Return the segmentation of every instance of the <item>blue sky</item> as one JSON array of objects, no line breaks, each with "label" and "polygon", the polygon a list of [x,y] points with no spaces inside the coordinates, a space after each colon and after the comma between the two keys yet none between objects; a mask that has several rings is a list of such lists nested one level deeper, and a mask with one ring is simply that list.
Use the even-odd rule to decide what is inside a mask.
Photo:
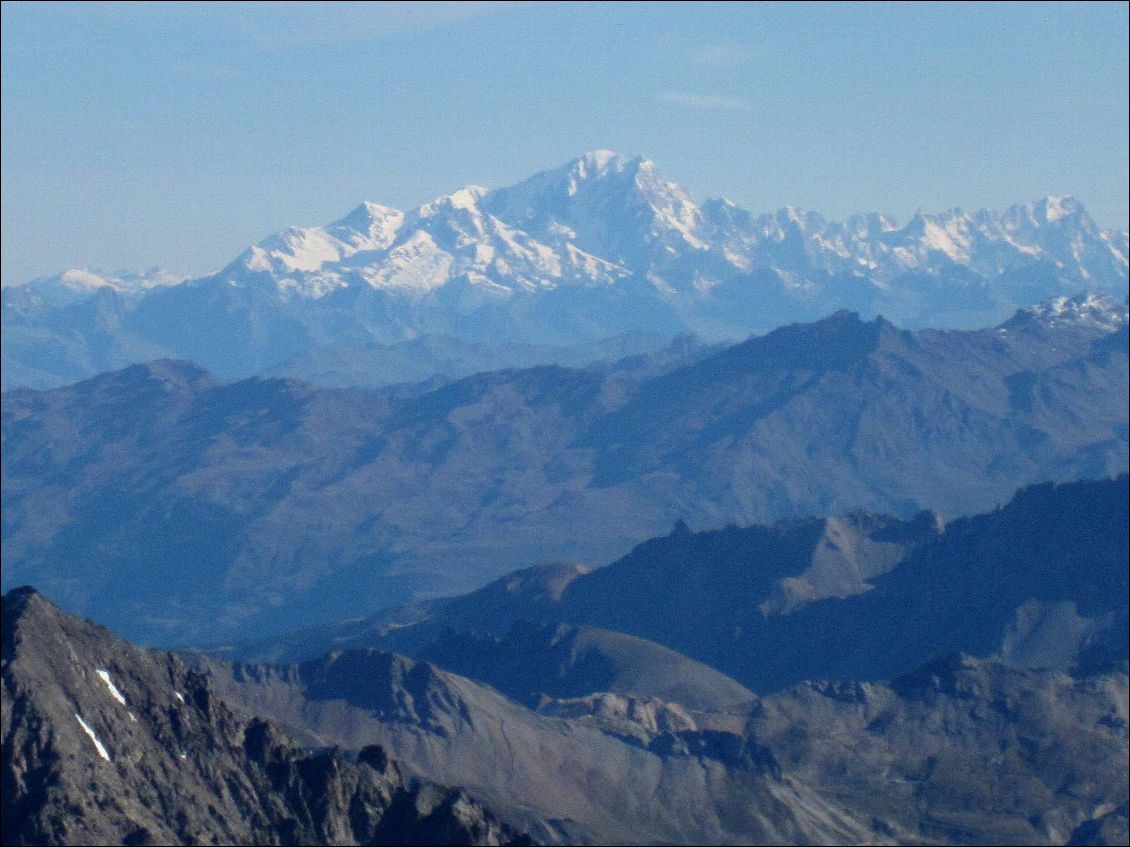
[{"label": "blue sky", "polygon": [[465,184],[506,185],[596,147],[646,155],[699,199],[722,194],[757,212],[793,204],[835,216],[875,209],[905,219],[916,211],[1003,206],[1049,194],[1075,194],[1103,226],[1128,226],[1128,15],[1126,4],[998,4],[439,4],[422,5],[54,4],[4,2],[2,41],[2,279],[6,285],[80,264],[110,270],[159,266],[193,275],[218,268],[250,243],[284,226],[327,223],[365,199],[407,208]]}]

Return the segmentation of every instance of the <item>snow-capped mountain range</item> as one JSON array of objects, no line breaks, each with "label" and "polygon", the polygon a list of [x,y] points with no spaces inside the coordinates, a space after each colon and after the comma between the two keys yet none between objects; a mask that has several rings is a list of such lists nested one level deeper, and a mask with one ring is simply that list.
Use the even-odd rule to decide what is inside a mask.
[{"label": "snow-capped mountain range", "polygon": [[1127,280],[1127,233],[1102,231],[1073,197],[1049,197],[999,213],[983,210],[970,214],[957,209],[935,215],[918,214],[904,226],[881,214],[856,215],[841,223],[792,207],[757,217],[725,199],[710,199],[699,207],[679,185],[664,180],[651,160],[597,150],[511,187],[493,190],[471,185],[406,213],[368,201],[328,227],[290,228],[250,248],[216,276],[238,284],[252,275],[268,274],[280,290],[316,297],[356,284],[419,296],[459,281],[489,297],[503,298],[566,285],[603,286],[640,274],[665,293],[692,297],[729,278],[758,269],[774,269],[799,288],[814,287],[813,274],[858,274],[881,290],[900,274],[916,271],[942,272],[957,264],[989,277],[1039,262],[1050,262],[1063,277],[1081,283]]},{"label": "snow-capped mountain range", "polygon": [[[473,340],[564,344],[591,341],[629,330],[737,338],[790,321],[814,319],[840,308],[885,316],[905,326],[985,326],[1035,302],[1094,290],[1125,300],[1127,288],[1127,232],[1103,231],[1073,197],[1051,197],[998,212],[919,214],[903,226],[881,214],[856,215],[840,223],[792,207],[759,217],[722,198],[697,203],[648,159],[597,150],[510,187],[491,190],[471,185],[405,212],[367,201],[325,227],[292,227],[254,244],[217,273],[185,281],[158,270],[129,276],[76,270],[4,290],[5,366],[42,371],[45,343],[57,360],[79,341],[87,347],[163,349],[232,377],[271,366],[303,350],[329,343],[397,342],[437,331]],[[110,353],[105,367],[127,363]],[[98,295],[98,307],[78,308]],[[96,343],[90,337],[98,332],[112,336]]]},{"label": "snow-capped mountain range", "polygon": [[128,271],[108,272],[86,268],[72,268],[61,273],[32,280],[23,287],[29,292],[33,291],[43,301],[58,304],[75,302],[104,287],[118,294],[129,295],[141,294],[157,287],[176,285],[188,281],[188,277],[175,274],[159,266],[143,271]]}]

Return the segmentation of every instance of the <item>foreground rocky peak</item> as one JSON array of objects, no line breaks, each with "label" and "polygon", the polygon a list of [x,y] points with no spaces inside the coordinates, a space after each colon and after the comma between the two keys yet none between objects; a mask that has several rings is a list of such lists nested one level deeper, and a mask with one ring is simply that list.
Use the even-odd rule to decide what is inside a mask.
[{"label": "foreground rocky peak", "polygon": [[209,682],[171,654],[134,648],[97,626],[62,613],[34,590],[20,587],[3,598],[3,842],[7,844],[258,844],[303,843],[368,844],[394,843],[495,844],[512,842],[516,835],[465,792],[409,782],[381,748],[368,745],[349,758],[337,750],[303,751],[266,720],[240,717],[218,698]]}]

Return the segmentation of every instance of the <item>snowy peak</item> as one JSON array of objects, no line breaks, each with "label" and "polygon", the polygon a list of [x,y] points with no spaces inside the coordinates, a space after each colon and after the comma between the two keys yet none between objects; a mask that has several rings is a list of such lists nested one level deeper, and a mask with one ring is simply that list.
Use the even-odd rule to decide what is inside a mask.
[{"label": "snowy peak", "polygon": [[828,227],[828,223],[820,214],[791,206],[787,206],[774,213],[760,216],[754,224],[756,233],[761,240],[782,241],[792,236],[813,237],[823,233]]},{"label": "snowy peak", "polygon": [[1126,303],[1120,303],[1111,297],[1100,293],[1088,292],[1069,297],[1065,296],[1055,297],[1018,311],[1014,317],[1004,324],[1002,328],[1013,328],[1018,326],[1037,324],[1049,327],[1084,326],[1107,332],[1115,332],[1128,325],[1128,308]]},{"label": "snowy peak", "polygon": [[518,291],[528,292],[569,284],[607,286],[627,273],[622,268],[568,244],[553,247],[496,218],[483,208],[489,189],[472,185],[439,197],[406,213],[373,203],[365,203],[326,228],[289,228],[253,246],[220,275],[228,284],[240,285],[252,280],[272,282],[284,294],[319,298],[349,287],[371,288],[419,298],[455,282],[472,288],[472,299],[506,300]]},{"label": "snowy peak", "polygon": [[[527,292],[555,287],[560,284],[606,285],[624,276],[626,272],[614,264],[590,255],[570,244],[550,246],[529,233],[500,220],[483,207],[490,191],[480,186],[468,186],[419,207],[408,215],[392,249],[387,254],[389,268],[365,275],[366,281],[375,287],[395,287],[431,290],[458,279],[474,288],[476,296],[507,299],[517,291]],[[421,275],[413,265],[420,262],[431,267],[431,273]]]},{"label": "snowy peak", "polygon": [[490,192],[486,188],[475,185],[468,185],[450,194],[440,196],[430,203],[422,204],[413,215],[417,218],[422,219],[434,217],[443,213],[461,210],[480,217],[483,213],[480,207],[481,200]]},{"label": "snowy peak", "polygon": [[177,285],[185,281],[186,277],[174,274],[157,266],[145,271],[124,271],[110,272],[84,267],[69,269],[59,274],[34,279],[22,285],[6,287],[4,298],[6,304],[18,301],[27,304],[60,306],[82,300],[101,291],[110,291],[125,297],[141,297],[153,289]]},{"label": "snowy peak", "polygon": [[[921,277],[985,280],[1035,269],[1059,282],[1027,286],[1023,295],[1007,294],[1011,306],[1082,290],[1124,291],[1128,272],[1126,233],[1102,232],[1075,197],[1050,196],[1000,212],[952,210],[938,214],[917,214],[904,226],[879,213],[855,215],[840,223],[794,207],[756,216],[729,200],[708,200],[700,207],[678,184],[665,180],[652,160],[598,149],[508,187],[491,190],[472,184],[406,212],[368,201],[325,227],[291,227],[256,243],[209,281],[276,290],[282,299],[323,297],[345,289],[374,289],[419,298],[454,283],[453,300],[465,308],[566,285],[602,287],[629,277],[648,280],[662,300],[692,309],[748,274],[765,271],[779,275],[783,287],[764,296],[819,298],[829,276],[861,278],[857,291],[829,295],[830,306],[867,307],[903,280],[921,287]],[[102,273],[82,269],[37,282],[43,291],[54,290],[48,302],[63,302],[102,288],[133,294],[181,281],[159,270],[136,275]]]},{"label": "snowy peak", "polygon": [[387,249],[392,243],[406,215],[399,210],[373,202],[365,201],[345,217],[329,225],[325,230],[329,235],[359,251]]},{"label": "snowy peak", "polygon": [[77,268],[68,270],[56,276],[33,281],[33,284],[51,285],[56,284],[76,292],[84,292],[93,291],[99,288],[109,288],[119,293],[139,293],[153,288],[178,284],[186,278],[176,275],[159,267],[155,267],[145,271],[122,271],[109,273],[88,268]]},{"label": "snowy peak", "polygon": [[76,290],[88,289],[92,287],[109,287],[120,292],[137,292],[159,287],[174,285],[184,281],[186,277],[172,273],[160,267],[154,267],[144,271],[121,271],[111,274],[95,272],[85,269],[68,271],[61,275],[61,281],[66,285]]},{"label": "snowy peak", "polygon": [[[1127,298],[1128,233],[1103,231],[1075,198],[1050,196],[1005,211],[918,213],[905,225],[878,213],[855,215],[840,223],[792,206],[757,216],[730,200],[706,200],[701,206],[646,158],[598,149],[508,187],[490,190],[473,184],[404,211],[367,201],[325,226],[289,227],[251,246],[220,271],[185,282],[161,270],[126,275],[79,269],[0,291],[4,322],[4,386],[49,386],[164,355],[194,359],[226,375],[252,373],[319,346],[376,341],[387,345],[435,332],[477,341],[572,345],[633,331],[662,334],[693,333],[709,341],[745,337],[797,321],[811,321],[847,307],[869,317],[881,314],[904,327],[962,328],[996,326],[1030,303],[1092,291]],[[1055,320],[1109,321],[1092,307],[1049,310]]]},{"label": "snowy peak", "polygon": [[643,161],[642,157],[630,157],[613,151],[601,149],[585,153],[568,163],[565,167],[579,180],[596,179],[604,178],[612,174],[620,174]]},{"label": "snowy peak", "polygon": [[[573,207],[595,191],[623,191],[626,183],[631,180],[624,175],[633,173],[639,160],[602,150],[583,155],[557,168],[541,172],[512,186],[500,188],[491,193],[487,204],[493,214],[515,226],[526,227],[531,224],[543,227],[549,219],[569,217]],[[595,184],[604,188],[593,188]]]},{"label": "snowy peak", "polygon": [[494,226],[488,215],[481,207],[481,201],[488,192],[484,187],[468,186],[424,204],[406,216],[403,235],[419,230],[427,231],[440,242],[451,247],[462,247],[484,237]]},{"label": "snowy peak", "polygon": [[1020,228],[1024,226],[1043,226],[1074,217],[1091,222],[1082,204],[1075,197],[1050,195],[1038,200],[1025,204],[1012,206],[1002,217],[1003,221],[1012,228]]},{"label": "snowy peak", "polygon": [[844,226],[848,234],[855,239],[866,240],[878,238],[887,233],[898,229],[898,225],[891,217],[878,213],[864,213],[850,216],[845,222]]},{"label": "snowy peak", "polygon": [[864,273],[880,286],[905,273],[922,272],[936,275],[958,265],[987,278],[1040,263],[1054,266],[1058,274],[1076,284],[1095,288],[1095,280],[1126,280],[1127,272],[1125,236],[1101,231],[1074,197],[1049,197],[1028,204],[1014,206],[1002,213],[985,210],[970,214],[958,209],[936,214],[918,213],[904,226],[881,214],[854,215],[842,223],[830,222],[818,214],[789,207],[755,218],[727,201],[709,201],[704,205],[713,249],[739,268],[765,267],[799,273]]},{"label": "snowy peak", "polygon": [[[325,227],[290,227],[252,246],[222,273],[230,277],[242,270],[285,278],[298,274],[318,271],[327,266],[360,252],[385,250],[392,244],[404,221],[404,213],[392,208],[365,201],[345,217]],[[321,290],[310,290],[313,295]]]},{"label": "snowy peak", "polygon": [[340,260],[348,248],[323,229],[291,227],[249,248],[243,260],[244,266],[250,270],[286,274],[298,271],[316,271],[328,262]]},{"label": "snowy peak", "polygon": [[1069,196],[1065,197],[1049,196],[1038,202],[1036,211],[1040,214],[1044,222],[1051,223],[1069,216],[1084,213],[1083,206],[1076,198]]},{"label": "snowy peak", "polygon": [[1101,239],[1103,234],[1101,229],[1088,213],[1082,203],[1072,197],[1049,196],[1029,203],[1013,205],[1000,214],[983,210],[977,214],[976,219],[980,225],[1015,241],[1045,248],[1069,247],[1072,240],[1078,241],[1076,249],[1086,241]]},{"label": "snowy peak", "polygon": [[706,250],[708,246],[702,213],[686,192],[675,183],[663,180],[655,166],[650,160],[641,160],[638,165],[634,182],[636,187],[654,212],[654,223],[650,235],[662,244],[665,249],[675,249],[665,240],[669,237],[682,240],[686,246],[694,250]]},{"label": "snowy peak", "polygon": [[972,245],[971,220],[959,208],[939,215],[918,214],[902,229],[888,230],[882,239],[891,247],[892,253],[908,267],[929,266],[933,261],[944,260],[965,264],[972,260]]},{"label": "snowy peak", "polygon": [[707,246],[701,212],[682,187],[664,180],[653,162],[642,157],[630,157],[600,149],[585,154],[556,169],[543,172],[512,187],[498,189],[485,198],[485,205],[493,215],[549,244],[560,245],[567,242],[585,252],[617,264],[636,268],[662,266],[689,251],[704,251]]}]

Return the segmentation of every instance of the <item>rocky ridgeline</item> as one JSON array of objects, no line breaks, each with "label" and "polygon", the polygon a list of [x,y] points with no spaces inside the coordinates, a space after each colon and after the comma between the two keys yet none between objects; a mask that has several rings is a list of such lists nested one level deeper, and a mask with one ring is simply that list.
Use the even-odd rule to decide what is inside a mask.
[{"label": "rocky ridgeline", "polygon": [[240,717],[216,696],[207,680],[171,654],[137,649],[119,640],[103,628],[63,614],[30,588],[6,594],[3,603],[3,842],[7,844],[396,844],[516,844],[519,836],[463,791],[408,780],[379,746],[371,745],[348,757],[337,749],[303,750],[266,720]]}]

